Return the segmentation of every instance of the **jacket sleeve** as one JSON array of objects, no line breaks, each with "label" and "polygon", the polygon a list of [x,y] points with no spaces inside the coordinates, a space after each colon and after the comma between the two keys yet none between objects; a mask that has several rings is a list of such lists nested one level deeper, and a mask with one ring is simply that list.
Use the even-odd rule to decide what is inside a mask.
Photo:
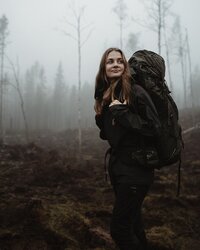
[{"label": "jacket sleeve", "polygon": [[159,134],[160,128],[160,124],[157,112],[152,102],[149,98],[145,93],[141,93],[139,97],[138,95],[134,105],[135,106],[123,105],[125,104],[114,105],[110,107],[110,110],[116,122],[120,123],[119,124],[127,129],[134,130],[146,136],[155,136]]},{"label": "jacket sleeve", "polygon": [[95,115],[95,118],[96,124],[100,130],[100,131],[99,135],[101,139],[106,140],[107,140],[104,130],[103,117],[102,113],[101,115]]}]

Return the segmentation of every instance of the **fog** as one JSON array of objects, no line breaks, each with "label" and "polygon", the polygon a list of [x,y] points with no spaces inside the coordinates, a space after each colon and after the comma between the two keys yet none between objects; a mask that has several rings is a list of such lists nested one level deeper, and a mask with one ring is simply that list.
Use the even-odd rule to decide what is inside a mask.
[{"label": "fog", "polygon": [[[7,39],[6,54],[13,63],[20,71],[21,85],[25,84],[26,80],[24,80],[27,70],[32,70],[35,64],[35,70],[44,69],[45,91],[53,91],[59,63],[61,63],[66,89],[68,88],[68,96],[73,97],[73,86],[78,86],[78,55],[77,42],[72,38],[76,36],[76,31],[73,27],[76,23],[75,17],[73,11],[79,13],[81,6],[85,7],[81,22],[81,27],[84,28],[81,32],[81,39],[85,42],[81,48],[81,61],[82,65],[81,72],[82,92],[86,93],[88,88],[88,96],[85,95],[85,107],[89,107],[90,113],[88,116],[83,115],[86,121],[87,126],[91,126],[93,117],[93,93],[95,77],[98,69],[101,56],[105,49],[112,46],[120,47],[119,30],[119,22],[116,14],[113,10],[116,4],[116,0],[99,1],[95,0],[81,0],[77,1],[57,0],[0,0],[0,16],[5,15],[9,21],[8,25],[9,35]],[[200,23],[199,11],[200,7],[200,2],[197,0],[184,1],[180,0],[174,0],[170,10],[171,14],[167,17],[167,33],[170,33],[175,14],[179,16],[183,38],[184,38],[187,30],[188,34],[193,72],[197,69],[197,75],[194,81],[199,82],[199,73],[198,68],[200,55],[199,48],[200,40],[198,24]],[[144,23],[150,23],[147,13],[148,11],[141,0],[123,0],[127,7],[126,16],[123,32],[123,49],[128,59],[134,51],[127,49],[128,34],[133,33],[138,35],[138,42],[135,49],[149,49],[158,52],[157,41],[157,34],[148,28]],[[180,64],[179,60],[174,51],[172,53],[172,74],[174,85],[174,96],[180,107],[184,107],[182,99],[183,93]],[[5,94],[5,98],[8,104],[16,106],[19,100]],[[13,73],[8,62],[5,62],[5,73],[11,78]],[[166,59],[165,43],[161,39],[161,55]],[[10,119],[15,116],[10,115],[13,111],[6,111],[7,123],[10,124]],[[63,121],[63,125],[58,128],[62,129],[66,127],[66,122]],[[196,100],[199,94],[199,86],[196,92]],[[72,122],[68,127],[73,127],[75,123]],[[189,84],[187,81],[187,88],[189,91]],[[187,79],[190,78],[187,71]],[[37,119],[33,115],[31,119]],[[48,111],[44,109],[44,113]],[[168,81],[168,75],[166,77]]]},{"label": "fog", "polygon": [[[73,13],[69,8],[71,1],[61,0],[0,0],[0,15],[5,14],[9,22],[9,39],[10,43],[7,47],[6,51],[10,58],[14,61],[18,58],[22,72],[24,71],[37,61],[44,65],[49,82],[53,81],[57,65],[62,60],[66,79],[69,83],[77,81],[77,49],[76,42],[63,34],[62,30],[65,30],[74,35],[75,31],[63,20],[66,19],[75,24]],[[107,47],[114,46],[119,46],[119,29],[117,17],[113,10],[117,0],[98,1],[96,0],[82,0],[78,1],[72,1],[77,9],[81,6],[85,6],[83,22],[83,26],[90,25],[83,33],[83,40],[86,36],[90,29],[93,29],[91,34],[84,46],[82,48],[82,61],[83,65],[82,72],[82,77],[83,81],[94,82],[94,78],[97,70],[101,54]],[[200,21],[199,13],[200,3],[198,0],[185,1],[179,0],[175,0],[171,10],[181,17],[181,22],[183,27],[188,29],[193,64],[198,64],[200,55],[199,49],[200,39],[198,25]],[[145,48],[157,51],[157,42],[156,33],[150,31],[131,20],[134,17],[140,19],[146,19],[146,14],[141,1],[134,0],[126,0],[125,2],[128,7],[128,13],[123,38],[125,43],[129,32],[140,33],[140,48]]]}]

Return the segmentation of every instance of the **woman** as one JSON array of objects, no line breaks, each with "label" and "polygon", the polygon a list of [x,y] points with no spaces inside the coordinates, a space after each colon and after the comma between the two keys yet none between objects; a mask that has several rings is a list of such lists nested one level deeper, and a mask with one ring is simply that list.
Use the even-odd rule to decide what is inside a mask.
[{"label": "woman", "polygon": [[145,167],[143,163],[143,158],[141,153],[143,148],[152,144],[155,136],[159,127],[159,123],[156,111],[147,94],[141,87],[136,84],[131,84],[131,77],[129,67],[126,59],[122,51],[117,48],[109,48],[104,53],[101,60],[99,70],[96,77],[95,94],[95,101],[96,123],[100,130],[100,137],[108,141],[112,149],[109,164],[109,173],[115,194],[115,201],[111,221],[111,236],[120,250],[147,249],[147,243],[141,217],[141,209],[143,201],[153,181],[154,175],[154,171]]}]

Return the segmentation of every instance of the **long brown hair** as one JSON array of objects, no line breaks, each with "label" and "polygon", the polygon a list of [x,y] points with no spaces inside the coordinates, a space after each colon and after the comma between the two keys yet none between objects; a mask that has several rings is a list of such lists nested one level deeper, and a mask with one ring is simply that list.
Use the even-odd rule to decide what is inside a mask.
[{"label": "long brown hair", "polygon": [[[103,106],[110,103],[114,98],[114,92],[117,85],[120,81],[121,87],[121,89],[122,99],[127,101],[127,103],[130,103],[131,95],[131,87],[130,82],[131,76],[128,63],[123,52],[118,48],[108,48],[104,53],[101,59],[100,63],[99,70],[96,76],[95,91],[95,105],[94,109],[97,114],[101,114]],[[106,75],[106,69],[105,71],[106,64],[106,60],[110,52],[113,52],[111,51],[116,51],[120,53],[122,57],[124,65],[124,71],[120,79],[116,80],[116,82],[115,83],[111,85]]]}]

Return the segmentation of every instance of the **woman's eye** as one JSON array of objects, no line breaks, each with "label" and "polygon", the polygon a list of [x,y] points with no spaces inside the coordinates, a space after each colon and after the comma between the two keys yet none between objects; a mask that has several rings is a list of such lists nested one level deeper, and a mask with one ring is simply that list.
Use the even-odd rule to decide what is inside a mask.
[{"label": "woman's eye", "polygon": [[123,59],[113,60],[109,59],[111,60],[109,60],[105,63],[110,64],[116,63],[119,64],[124,64],[124,63]]},{"label": "woman's eye", "polygon": [[124,63],[122,59],[118,60],[119,65],[120,64],[123,64]]},{"label": "woman's eye", "polygon": [[108,60],[107,63],[108,64],[112,64],[114,62],[112,60]]}]

